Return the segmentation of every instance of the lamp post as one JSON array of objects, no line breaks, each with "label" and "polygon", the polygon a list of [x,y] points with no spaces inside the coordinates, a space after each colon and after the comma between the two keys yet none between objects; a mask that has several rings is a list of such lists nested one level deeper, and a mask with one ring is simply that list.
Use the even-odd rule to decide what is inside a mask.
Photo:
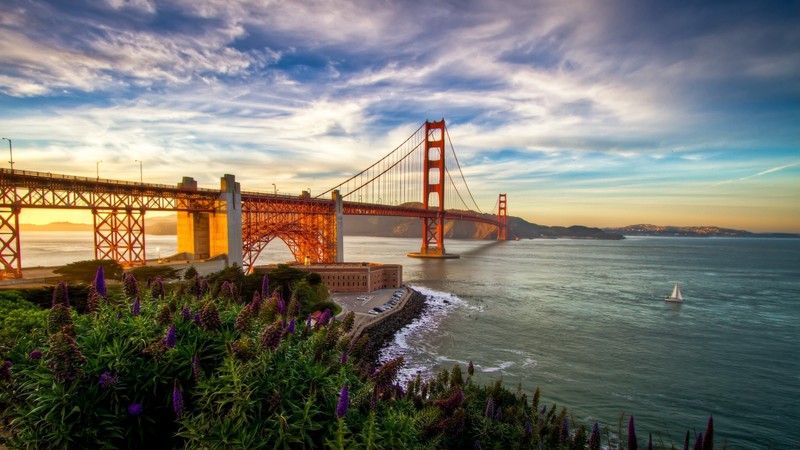
[{"label": "lamp post", "polygon": [[9,163],[10,163],[11,170],[13,173],[13,164],[14,166],[13,158],[13,154],[12,143],[11,139],[3,137],[2,140],[7,140],[9,144],[10,159]]},{"label": "lamp post", "polygon": [[141,160],[135,160],[135,162],[138,162],[140,166],[140,184],[143,184],[143,173],[142,164],[143,164]]},{"label": "lamp post", "polygon": [[277,195],[277,188],[275,183],[272,183],[272,184],[274,191],[274,195]]},{"label": "lamp post", "polygon": [[99,164],[103,162],[102,160],[96,162],[96,175],[98,182],[99,180]]}]

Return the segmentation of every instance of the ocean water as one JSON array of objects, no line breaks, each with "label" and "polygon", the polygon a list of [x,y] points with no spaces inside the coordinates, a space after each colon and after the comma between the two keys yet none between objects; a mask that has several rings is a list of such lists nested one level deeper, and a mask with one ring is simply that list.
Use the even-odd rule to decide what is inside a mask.
[{"label": "ocean water", "polygon": [[[430,312],[398,334],[395,341],[383,354],[384,359],[403,354],[407,364],[402,375],[409,377],[475,361],[477,383],[489,384],[500,378],[510,389],[520,385],[530,397],[537,385],[542,389],[542,403],[567,406],[579,423],[607,425],[615,433],[620,414],[634,415],[640,437],[650,433],[680,448],[687,430],[703,432],[709,415],[714,415],[717,442],[727,441],[730,448],[756,448],[793,449],[800,445],[800,240],[777,239],[631,238],[620,241],[562,240],[530,240],[495,242],[453,240],[446,242],[448,252],[462,255],[456,260],[409,259],[405,254],[419,249],[420,239],[345,237],[345,260],[404,264],[404,280],[429,296]],[[92,257],[91,233],[31,233],[22,236],[23,266],[54,265]],[[147,236],[148,257],[155,257],[157,247],[164,257],[175,251],[175,236]],[[277,241],[266,248],[259,262],[282,262],[292,258],[285,246]],[[662,301],[680,281],[685,301],[678,305]]]}]

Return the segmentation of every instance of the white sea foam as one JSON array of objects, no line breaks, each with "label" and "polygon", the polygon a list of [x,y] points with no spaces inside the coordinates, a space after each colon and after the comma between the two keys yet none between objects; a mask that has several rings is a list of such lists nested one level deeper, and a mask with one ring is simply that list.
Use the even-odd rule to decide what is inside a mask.
[{"label": "white sea foam", "polygon": [[[425,296],[427,308],[422,315],[395,333],[395,337],[379,354],[379,360],[383,362],[401,356],[405,357],[405,365],[398,375],[399,381],[403,383],[415,377],[418,372],[424,376],[430,374],[432,367],[421,358],[415,358],[415,353],[421,349],[417,348],[413,350],[407,339],[430,334],[436,331],[444,318],[453,310],[463,308],[476,311],[482,311],[483,307],[470,306],[466,301],[451,293],[437,291],[421,286],[412,286],[410,287]],[[437,355],[429,355],[434,359],[442,359]]]}]

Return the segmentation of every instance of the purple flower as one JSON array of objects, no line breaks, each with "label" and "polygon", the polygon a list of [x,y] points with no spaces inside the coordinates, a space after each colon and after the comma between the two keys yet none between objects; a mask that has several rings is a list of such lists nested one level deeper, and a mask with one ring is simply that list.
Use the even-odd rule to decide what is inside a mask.
[{"label": "purple flower", "polygon": [[528,419],[527,418],[524,424],[525,436],[526,440],[531,438],[533,433],[532,424],[530,420]]},{"label": "purple flower", "polygon": [[78,348],[73,338],[63,331],[52,335],[48,341],[49,347],[47,354],[49,362],[49,367],[54,379],[59,382],[66,381],[71,381],[78,377],[83,367],[87,361]]},{"label": "purple flower", "polygon": [[181,316],[184,321],[188,322],[192,320],[192,314],[188,307],[184,306],[181,310]]},{"label": "purple flower", "polygon": [[112,374],[111,372],[105,371],[99,376],[98,382],[103,390],[109,389],[115,386],[119,381],[119,377],[117,373]]},{"label": "purple flower", "polygon": [[156,277],[151,284],[150,289],[152,299],[163,298],[164,294],[164,288],[163,283],[160,277]]},{"label": "purple flower", "polygon": [[29,359],[34,360],[38,360],[42,358],[42,354],[43,355],[41,350],[36,349],[36,350],[31,351],[29,354]]},{"label": "purple flower", "polygon": [[286,330],[287,333],[291,333],[290,334],[295,332],[296,325],[295,320],[296,319],[292,318]]},{"label": "purple flower", "polygon": [[174,382],[173,394],[172,398],[173,410],[178,417],[182,416],[184,409],[184,403],[182,391],[181,392],[177,379]]},{"label": "purple flower", "polygon": [[346,414],[349,406],[348,389],[347,385],[343,385],[341,391],[339,401],[336,410],[336,414],[339,419],[343,418]]},{"label": "purple flower", "polygon": [[173,324],[172,324],[169,329],[167,334],[165,338],[165,346],[170,349],[175,347],[177,337],[175,325]]},{"label": "purple flower", "polygon": [[629,420],[628,429],[628,441],[627,450],[637,450],[638,448],[637,440],[634,425],[634,418],[632,415]]},{"label": "purple flower", "polygon": [[567,443],[568,437],[569,439],[569,419],[565,416],[562,420],[560,431],[560,442],[563,443]]},{"label": "purple flower", "polygon": [[702,433],[698,433],[695,444],[693,448],[693,450],[702,450],[703,440],[703,433],[701,432]]},{"label": "purple flower", "polygon": [[600,450],[601,446],[601,438],[600,433],[599,426],[597,422],[595,422],[592,429],[589,439],[588,444],[589,450]]},{"label": "purple flower", "polygon": [[142,414],[143,412],[143,407],[141,404],[137,403],[132,403],[128,406],[127,410],[130,415],[134,416],[138,416]]},{"label": "purple flower", "polygon": [[200,379],[202,374],[201,369],[199,357],[196,353],[193,357],[192,362],[192,370],[195,381],[199,380]]},{"label": "purple flower", "polygon": [[277,308],[278,314],[282,316],[285,315],[286,310],[285,305],[285,303],[282,298],[279,297],[277,303]]},{"label": "purple flower", "polygon": [[122,317],[122,316],[120,312],[119,311],[116,315],[116,317],[119,321]]},{"label": "purple flower", "polygon": [[713,429],[714,431],[713,422],[713,416],[710,416],[707,425],[706,431],[704,436],[703,445],[703,450],[713,450]]},{"label": "purple flower", "polygon": [[342,353],[340,361],[341,365],[346,365],[347,363],[347,352],[346,350],[342,352]]},{"label": "purple flower", "polygon": [[7,360],[0,366],[0,380],[10,383],[12,382],[12,378],[10,369],[13,365],[11,361]]},{"label": "purple flower", "polygon": [[267,275],[264,275],[262,279],[261,297],[266,299],[269,295],[269,280]]},{"label": "purple flower", "polygon": [[139,298],[137,296],[132,306],[132,315],[136,316],[140,315],[140,310],[141,306]]},{"label": "purple flower", "polygon": [[139,293],[138,284],[135,276],[129,272],[124,275],[123,280],[123,286],[125,294],[128,298],[135,298]]},{"label": "purple flower", "polygon": [[70,306],[68,294],[68,288],[66,282],[59,282],[53,291],[53,294],[51,308],[59,304],[64,305],[67,309]]},{"label": "purple flower", "polygon": [[311,326],[312,317],[310,314],[307,318],[305,325],[306,327],[307,328]]},{"label": "purple flower", "polygon": [[487,417],[492,418],[494,415],[494,402],[492,397],[489,397],[485,408],[484,416]]},{"label": "purple flower", "polygon": [[255,291],[251,302],[248,306],[248,307],[254,315],[258,314],[260,310],[262,301],[261,302],[261,297],[258,292],[259,291]]},{"label": "purple flower", "polygon": [[107,298],[107,292],[105,280],[104,275],[104,270],[102,266],[99,266],[96,272],[95,280],[93,284],[96,291],[102,298]]}]

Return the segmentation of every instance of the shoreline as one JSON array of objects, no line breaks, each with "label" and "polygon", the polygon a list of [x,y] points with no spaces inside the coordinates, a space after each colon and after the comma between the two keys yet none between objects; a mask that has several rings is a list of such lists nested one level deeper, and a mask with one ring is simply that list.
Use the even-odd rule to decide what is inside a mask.
[{"label": "shoreline", "polygon": [[364,358],[377,364],[380,352],[393,340],[399,331],[423,315],[428,308],[426,296],[410,287],[405,287],[408,291],[407,298],[403,300],[391,314],[377,318],[361,327],[354,330],[353,339],[357,340],[364,335],[369,335],[369,342],[365,350]]}]

